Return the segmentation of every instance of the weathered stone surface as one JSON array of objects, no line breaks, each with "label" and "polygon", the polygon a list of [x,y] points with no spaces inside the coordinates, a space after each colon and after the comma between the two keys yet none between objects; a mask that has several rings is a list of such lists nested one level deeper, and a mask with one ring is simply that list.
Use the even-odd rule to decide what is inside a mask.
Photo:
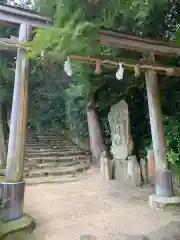
[{"label": "weathered stone surface", "polygon": [[129,178],[133,185],[134,184],[136,186],[140,186],[141,184],[141,177],[140,166],[138,162],[137,161],[136,156],[130,156],[128,159],[128,170],[131,170],[127,172],[129,173],[128,174]]},{"label": "weathered stone surface", "polygon": [[33,218],[30,216],[26,214],[25,213],[22,217],[16,220],[10,221],[5,223],[1,223],[0,226],[0,239],[5,239],[8,235],[12,233],[19,232],[21,230],[27,230],[28,228],[29,234],[33,230],[35,226],[35,222]]},{"label": "weathered stone surface", "polygon": [[[128,107],[127,103],[124,101],[120,101],[120,102],[112,106],[109,113],[108,118],[111,131],[111,138],[112,142],[111,151],[112,152],[115,164],[115,179],[116,179],[122,182],[123,184],[128,183],[138,186],[141,184],[141,173],[139,164],[138,164],[135,156],[129,157],[127,156],[131,156],[133,148],[133,144],[131,135],[130,126]],[[126,161],[127,159],[128,157],[128,161]]]},{"label": "weathered stone surface", "polygon": [[125,101],[121,101],[111,107],[108,117],[110,127],[111,131],[111,138],[112,142],[111,151],[113,155],[113,158],[118,159],[125,160],[132,150],[132,141],[130,133],[129,118],[128,106],[126,102]]},{"label": "weathered stone surface", "polygon": [[141,158],[140,161],[140,167],[143,179],[144,183],[147,183],[148,181],[148,176],[147,161],[145,159]]},{"label": "weathered stone surface", "polygon": [[113,165],[113,161],[111,160],[110,159],[107,153],[105,152],[106,151],[102,152],[100,159],[100,168],[102,180],[112,180],[112,175],[113,175],[112,171]]},{"label": "weathered stone surface", "polygon": [[180,198],[179,196],[167,197],[160,197],[155,194],[153,194],[149,196],[149,203],[150,207],[157,209],[162,209],[169,205],[177,206],[175,205],[180,204]]},{"label": "weathered stone surface", "polygon": [[114,158],[115,172],[115,179],[121,183],[124,184],[126,180],[128,183],[129,181],[127,173],[128,167],[128,162],[126,161],[122,161],[115,159]]},{"label": "weathered stone surface", "polygon": [[116,179],[122,183],[123,185],[140,186],[141,184],[140,166],[139,165],[137,161],[135,156],[132,156],[127,159],[129,160],[124,161],[114,160],[115,162],[115,179]]}]

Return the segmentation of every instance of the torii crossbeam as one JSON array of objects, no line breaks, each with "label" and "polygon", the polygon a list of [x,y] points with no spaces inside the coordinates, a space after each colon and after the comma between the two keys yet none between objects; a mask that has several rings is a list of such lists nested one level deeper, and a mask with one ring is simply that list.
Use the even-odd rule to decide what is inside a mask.
[{"label": "torii crossbeam", "polygon": [[5,4],[0,3],[0,22],[3,23],[9,23],[14,25],[27,24],[36,27],[45,27],[51,23],[52,21],[52,19],[38,14],[37,12],[16,7]]}]

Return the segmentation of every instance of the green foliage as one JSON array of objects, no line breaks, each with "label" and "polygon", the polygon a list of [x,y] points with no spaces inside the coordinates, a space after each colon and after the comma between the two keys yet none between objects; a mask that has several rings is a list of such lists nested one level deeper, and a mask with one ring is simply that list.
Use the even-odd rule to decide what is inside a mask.
[{"label": "green foliage", "polygon": [[166,140],[167,154],[168,160],[172,165],[176,164],[180,165],[180,129],[180,122],[177,118],[176,120],[173,116],[173,118],[166,118],[165,121],[165,126]]},{"label": "green foliage", "polygon": [[12,59],[10,55],[9,57],[5,54],[0,54],[0,103],[4,103],[6,101],[11,107],[11,89],[14,76],[14,67],[11,61],[12,61]]},{"label": "green foliage", "polygon": [[75,10],[72,3],[72,8],[68,8],[67,0],[64,4],[60,1],[57,6],[57,8],[54,19],[54,26],[50,28],[42,29],[37,29],[35,32],[35,36],[34,40],[30,44],[32,50],[29,54],[30,57],[34,57],[39,54],[43,53],[46,57],[46,54],[53,56],[53,58],[58,60],[65,59],[66,56],[70,54],[76,54],[80,53],[86,55],[90,54],[99,48],[94,48],[95,44],[97,31],[98,29],[96,25],[86,20],[83,11],[83,7],[79,8]]},{"label": "green foliage", "polygon": [[169,164],[169,166],[172,171],[173,176],[175,185],[179,188],[180,184],[180,121],[173,116],[165,119],[165,125],[166,143],[167,157]]},{"label": "green foliage", "polygon": [[114,28],[116,25],[119,30],[122,21],[133,15],[133,20],[138,25],[143,23],[147,18],[150,13],[155,7],[159,7],[166,3],[167,0],[156,1],[134,0],[125,1],[113,0],[104,1],[100,0],[91,1],[77,0],[72,1],[70,0],[57,0],[59,1],[38,0],[36,3],[40,12],[48,14],[53,17],[54,26],[52,28],[38,29],[35,32],[35,39],[30,43],[31,51],[28,56],[34,58],[43,52],[43,55],[48,55],[53,56],[53,59],[60,60],[64,59],[66,56],[71,54],[86,55],[86,56],[100,53],[99,45],[96,42],[98,32],[101,26]]},{"label": "green foliage", "polygon": [[[119,50],[106,47],[99,47],[96,41],[98,30],[102,27],[110,27],[115,29],[139,34],[150,37],[169,39],[174,39],[177,31],[177,41],[179,41],[179,33],[177,30],[180,22],[180,4],[178,0],[161,0],[157,1],[153,0],[149,1],[141,0],[110,0],[106,1],[100,0],[90,0],[86,1],[82,0],[36,0],[35,5],[42,14],[46,14],[53,17],[53,27],[44,29],[35,29],[35,39],[29,43],[33,50],[27,54],[33,59],[40,55],[45,58],[39,62],[32,62],[29,86],[30,97],[29,102],[29,120],[34,129],[38,123],[45,129],[50,129],[56,132],[62,127],[69,129],[81,138],[86,138],[88,133],[87,129],[86,110],[88,102],[93,99],[99,115],[105,140],[108,146],[110,146],[110,134],[107,116],[111,105],[124,98],[128,103],[130,113],[132,133],[135,147],[140,155],[146,155],[146,150],[151,144],[151,136],[146,92],[143,75],[137,80],[132,74],[126,73],[122,82],[115,79],[115,69],[113,70],[102,68],[103,72],[99,76],[95,76],[91,67],[84,65],[75,63],[72,64],[73,74],[71,78],[64,74],[62,64],[67,55],[74,54],[87,56],[101,53],[116,56],[123,54]],[[179,166],[180,125],[178,120],[180,115],[180,86],[178,78],[170,78],[164,77],[160,79],[163,113],[166,118],[165,125],[167,152],[168,160],[172,166]],[[1,67],[1,73],[4,79],[8,80],[8,84],[1,85],[0,92],[1,100],[11,95],[12,85],[13,79],[6,70],[15,68],[9,65],[12,61],[12,57],[8,57],[8,61],[6,61],[4,56],[4,67]],[[168,60],[170,64],[175,65],[179,64],[179,58]],[[133,57],[132,53],[123,52],[124,56],[129,58]],[[10,34],[5,31],[1,30],[4,37]]]}]

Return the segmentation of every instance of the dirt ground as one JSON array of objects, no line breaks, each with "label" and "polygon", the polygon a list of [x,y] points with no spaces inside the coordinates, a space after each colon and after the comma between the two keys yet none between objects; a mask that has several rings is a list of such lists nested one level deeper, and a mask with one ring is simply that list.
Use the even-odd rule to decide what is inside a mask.
[{"label": "dirt ground", "polygon": [[148,205],[148,196],[155,191],[151,188],[137,188],[129,189],[121,186],[114,181],[108,182],[100,180],[100,173],[93,169],[79,178],[81,180],[64,183],[49,183],[28,186],[26,187],[25,206],[25,212],[29,214],[35,218],[37,225],[36,229],[34,233],[33,240],[90,240],[94,239],[103,240],[107,239],[112,240],[134,240],[142,239],[162,240],[180,239],[180,223],[179,225],[180,214],[179,209],[164,211],[151,209]]}]

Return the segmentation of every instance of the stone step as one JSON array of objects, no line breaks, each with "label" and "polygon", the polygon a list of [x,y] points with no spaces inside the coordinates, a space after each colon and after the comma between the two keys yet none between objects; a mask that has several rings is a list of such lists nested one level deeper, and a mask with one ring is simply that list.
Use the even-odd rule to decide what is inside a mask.
[{"label": "stone step", "polygon": [[35,151],[39,150],[37,151],[42,151],[47,150],[45,151],[54,150],[52,149],[63,151],[65,148],[65,151],[70,150],[80,150],[82,151],[80,148],[72,146],[59,146],[55,145],[57,146],[53,145],[55,146],[51,145],[45,146],[35,145],[37,146],[32,147],[34,146],[29,146],[25,148],[27,151],[33,151],[31,150]]},{"label": "stone step", "polygon": [[34,142],[38,141],[42,142],[46,141],[44,142],[48,141],[46,142],[51,141],[53,141],[58,142],[56,141],[63,142],[73,142],[68,140],[69,139],[55,138],[43,138],[45,139],[37,138],[33,138],[35,139],[31,138],[32,139],[27,138],[26,137],[25,141]]},{"label": "stone step", "polygon": [[89,168],[89,166],[84,164],[78,164],[80,165],[64,167],[60,167],[53,169],[41,169],[33,170],[25,174],[27,176],[25,177],[32,178],[36,177],[53,176],[70,175],[74,175],[78,172],[80,172],[84,171]]},{"label": "stone step", "polygon": [[[40,171],[41,172],[55,172],[55,173],[61,170],[62,170],[64,174],[64,170],[70,169],[70,173],[71,172],[73,168],[73,171],[81,169],[86,169],[90,168],[90,162],[86,160],[82,161],[76,161],[67,163],[65,162],[60,165],[58,163],[56,166],[54,162],[54,165],[46,163],[40,164],[32,164],[26,163],[24,169],[25,176],[26,175],[30,173],[28,172],[32,173],[30,172],[36,173]],[[5,169],[0,169],[0,176],[4,176],[5,172]]]},{"label": "stone step", "polygon": [[44,139],[48,138],[53,139],[69,139],[63,135],[43,135],[45,136],[41,135],[33,135],[29,136],[31,135],[26,135],[26,138],[29,139],[36,139],[34,138]]},{"label": "stone step", "polygon": [[92,170],[88,169],[86,171],[82,171],[82,173],[78,172],[74,175],[70,175],[52,176],[38,177],[32,178],[34,177],[29,178],[25,178],[26,184],[27,185],[47,184],[50,183],[61,183],[72,182],[77,181],[81,179],[82,181],[82,178],[86,179],[92,176]]},{"label": "stone step", "polygon": [[[82,150],[78,148],[66,147],[52,147],[52,149],[50,145],[48,148],[39,147],[33,148],[26,148],[25,151],[27,154],[30,153],[44,152],[44,153],[48,152],[50,153],[55,152],[59,153],[57,152],[71,152],[69,151],[76,152],[81,152]],[[84,151],[82,152],[89,153],[88,151]]]},{"label": "stone step", "polygon": [[56,162],[58,163],[67,162],[81,160],[85,160],[89,161],[91,159],[86,157],[87,156],[81,155],[83,156],[79,156],[75,158],[74,156],[58,157],[45,157],[41,158],[43,157],[25,158],[26,163],[27,162],[35,163],[39,164],[44,163],[46,162],[47,163],[52,163]]},{"label": "stone step", "polygon": [[86,154],[82,151],[64,151],[50,152],[46,152],[41,151],[37,152],[32,152],[26,153],[26,154],[28,158],[35,157],[39,157],[39,156],[41,157],[46,156],[44,157],[48,156],[51,157],[66,156],[70,156],[68,155],[75,156],[82,155],[86,156]]},{"label": "stone step", "polygon": [[43,144],[42,146],[37,144],[33,145],[26,145],[26,149],[53,149],[64,148],[79,149],[80,149],[78,146],[74,145],[68,146],[70,145],[65,144],[67,145],[58,146],[60,145],[53,145],[49,144],[47,145]]},{"label": "stone step", "polygon": [[54,146],[65,147],[63,146],[72,147],[75,145],[72,143],[62,143],[56,142],[58,143],[49,142],[45,143],[39,142],[35,143],[25,143],[25,146],[33,148],[32,147],[40,146],[43,147]]},{"label": "stone step", "polygon": [[44,143],[38,142],[40,143],[33,143],[29,144],[31,143],[26,143],[25,146],[33,148],[31,147],[35,148],[33,147],[40,147],[38,146],[42,147],[55,146],[63,147],[65,146],[68,147],[72,147],[76,145],[74,144],[69,142],[67,143],[54,143],[50,142],[48,143]]},{"label": "stone step", "polygon": [[[40,135],[33,133],[29,133],[26,139],[25,148],[25,164],[24,171],[27,180],[36,178],[36,183],[39,178],[42,179],[68,178],[70,176],[75,176],[79,172],[83,172],[90,167],[90,161],[91,157],[89,152],[81,150],[74,142],[70,141],[61,134],[57,135],[48,134],[43,136],[42,133]],[[0,170],[0,175],[4,176],[4,170]],[[42,181],[45,182],[45,180]]]},{"label": "stone step", "polygon": [[54,159],[58,160],[59,159],[68,159],[66,160],[73,159],[80,159],[88,157],[84,154],[80,154],[82,155],[75,155],[59,156],[55,156],[57,155],[51,156],[46,155],[48,156],[41,155],[37,156],[27,156],[26,154],[26,159],[27,157],[30,162],[30,160],[41,159],[50,159],[50,160]]},{"label": "stone step", "polygon": [[71,142],[71,141],[59,139],[49,139],[45,138],[47,139],[30,139],[32,140],[28,139],[24,140],[28,143],[33,143],[40,142],[44,143],[45,142],[61,142],[59,143],[63,142],[68,143],[66,142]]},{"label": "stone step", "polygon": [[65,148],[80,149],[79,147],[73,144],[64,144],[66,145],[60,144],[54,144],[56,145],[48,144],[31,144],[33,145],[29,144],[26,144],[26,148],[29,149],[33,149],[31,148],[36,149],[40,149],[38,148],[45,149],[50,149]]},{"label": "stone step", "polygon": [[57,154],[59,153],[66,154],[66,152],[72,152],[74,154],[79,154],[83,153],[85,154],[89,154],[88,152],[84,151],[81,150],[77,148],[77,149],[72,148],[71,150],[71,148],[65,149],[64,148],[60,149],[58,148],[48,149],[44,148],[46,149],[26,149],[26,154],[41,154],[39,155],[44,154],[44,155],[51,154]]},{"label": "stone step", "polygon": [[53,169],[59,167],[63,167],[74,166],[79,164],[83,164],[83,162],[86,166],[87,165],[91,163],[87,162],[87,160],[82,160],[80,161],[74,161],[68,162],[56,163],[58,162],[50,163],[46,163],[38,164],[28,163],[28,161],[25,165],[25,168],[24,169],[28,171],[32,169]]},{"label": "stone step", "polygon": [[61,134],[55,135],[47,134],[43,135],[35,134],[27,134],[26,138],[38,138],[36,137],[41,138],[55,138],[68,139],[63,135],[59,135]]},{"label": "stone step", "polygon": [[26,185],[31,185],[29,186],[34,185],[44,184],[53,183],[62,183],[78,181],[80,174],[75,174],[77,175],[69,175],[53,176],[40,177],[36,178],[38,177],[33,178],[33,177],[30,178],[26,177],[25,179]]},{"label": "stone step", "polygon": [[26,135],[26,138],[33,139],[34,138],[38,138],[42,139],[46,138],[59,139],[68,139],[63,135]]},{"label": "stone step", "polygon": [[86,155],[90,155],[91,154],[87,151],[82,151],[81,149],[77,148],[53,148],[49,149],[51,148],[46,149],[45,147],[45,149],[41,148],[35,148],[37,149],[32,148],[28,148],[27,150],[27,147],[25,151],[26,155],[33,153],[32,154],[40,153],[38,154],[42,155],[44,153],[46,156],[46,153],[54,153],[52,154],[56,153],[58,154],[60,152],[67,152],[78,153],[82,152]]},{"label": "stone step", "polygon": [[[33,171],[37,169],[42,169],[50,171],[54,170],[67,168],[72,167],[78,167],[80,166],[85,168],[89,168],[91,164],[90,163],[86,158],[86,160],[76,161],[66,162],[56,163],[58,162],[50,163],[45,163],[45,162],[41,164],[25,163],[24,171],[26,175],[29,171]],[[4,176],[5,172],[5,169],[0,169],[0,176]]]}]

